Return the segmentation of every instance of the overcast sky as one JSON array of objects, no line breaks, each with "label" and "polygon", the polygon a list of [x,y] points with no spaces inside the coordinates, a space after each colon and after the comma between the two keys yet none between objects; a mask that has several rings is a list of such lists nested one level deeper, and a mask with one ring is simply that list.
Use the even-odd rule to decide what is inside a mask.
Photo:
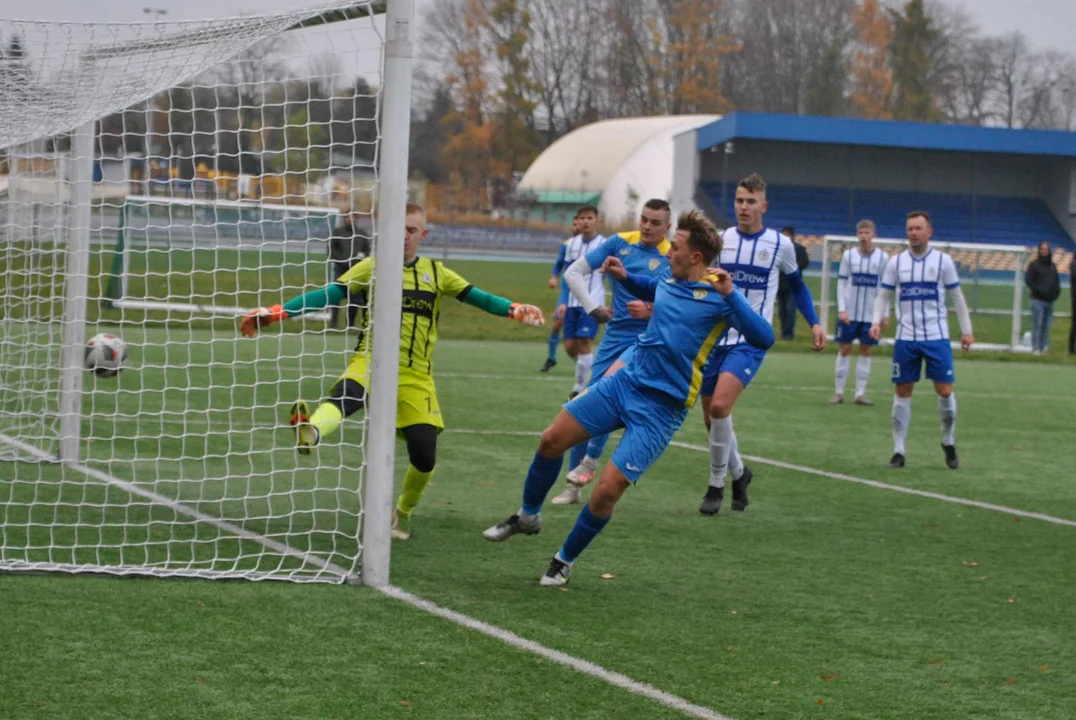
[{"label": "overcast sky", "polygon": [[[136,21],[148,18],[142,9],[148,6],[168,10],[167,19],[186,20],[221,17],[315,5],[318,0],[33,0],[0,0],[0,18],[82,22],[95,21]],[[962,4],[978,21],[984,33],[994,35],[1019,30],[1026,34],[1036,49],[1052,48],[1076,53],[1076,0],[961,0],[951,4]],[[417,0],[418,12],[436,0]]]}]

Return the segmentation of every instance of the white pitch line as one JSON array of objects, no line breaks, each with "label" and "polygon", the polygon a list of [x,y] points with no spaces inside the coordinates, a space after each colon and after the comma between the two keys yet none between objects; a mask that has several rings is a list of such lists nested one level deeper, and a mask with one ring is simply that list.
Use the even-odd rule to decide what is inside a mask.
[{"label": "white pitch line", "polygon": [[549,648],[511,632],[437,605],[394,586],[375,588],[387,596],[405,603],[423,611],[501,641],[511,646],[531,653],[637,695],[645,697],[681,712],[690,717],[706,720],[732,720],[727,716],[722,715],[708,708],[694,704],[680,697],[663,691],[617,672],[609,670],[597,664]]},{"label": "white pitch line", "polygon": [[[339,575],[349,581],[358,579],[353,573],[346,569],[312,554],[302,552],[282,543],[252,532],[242,527],[207,514],[163,496],[80,463],[64,463],[65,466],[108,485],[117,487],[132,495],[138,496],[204,523],[209,524],[243,539],[254,541],[277,553],[298,559],[302,562]],[[7,442],[40,459],[49,462],[56,462],[54,457],[36,448],[17,441],[0,433],[0,441]]]},{"label": "white pitch line", "polygon": [[[743,458],[756,463],[818,476],[931,499],[1033,519],[1064,526],[1076,527],[1076,521],[1064,518],[979,501],[920,490],[818,469],[751,455],[743,455]],[[709,448],[673,440],[671,445],[700,452],[709,453]]]},{"label": "white pitch line", "polygon": [[[858,484],[905,494],[1032,519],[1063,526],[1076,527],[1076,521],[1064,518],[953,496],[910,488],[794,464],[773,459],[750,455],[743,455],[744,458],[756,463],[842,481]],[[523,436],[538,437],[542,433],[531,431],[508,431],[486,430],[448,429],[448,433],[482,435]],[[671,446],[709,454],[709,448],[680,441],[671,441]]]}]

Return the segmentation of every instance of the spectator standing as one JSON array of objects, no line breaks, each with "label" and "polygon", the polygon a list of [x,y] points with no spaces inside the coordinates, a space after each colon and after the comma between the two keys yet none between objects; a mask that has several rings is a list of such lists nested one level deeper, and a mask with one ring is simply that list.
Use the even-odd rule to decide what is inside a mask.
[{"label": "spectator standing", "polygon": [[[351,212],[345,218],[341,224],[334,228],[329,244],[330,273],[333,279],[339,278],[354,265],[369,255],[371,250],[371,240],[369,235],[364,234],[358,225],[359,213]],[[366,291],[348,292],[347,299],[347,327],[354,327],[359,310],[366,304]],[[335,305],[330,308],[330,327],[336,328],[340,309],[340,305]]]},{"label": "spectator standing", "polygon": [[[780,274],[777,296],[777,306],[781,330],[781,336],[783,340],[794,340],[794,330],[797,308],[785,274]],[[791,226],[786,226],[779,232],[792,243],[795,252],[797,265],[801,273],[809,267],[809,258],[806,248],[795,241],[795,228]]]},{"label": "spectator standing", "polygon": [[1025,275],[1025,282],[1030,292],[1032,319],[1032,355],[1041,355],[1048,351],[1053,313],[1053,305],[1061,293],[1059,274],[1052,258],[1052,251],[1048,242],[1044,241],[1039,244],[1036,258],[1029,263]]}]

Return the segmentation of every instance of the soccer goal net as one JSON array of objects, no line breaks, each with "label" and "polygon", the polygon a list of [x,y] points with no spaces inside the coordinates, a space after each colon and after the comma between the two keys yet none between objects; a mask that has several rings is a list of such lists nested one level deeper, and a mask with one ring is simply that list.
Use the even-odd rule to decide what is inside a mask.
[{"label": "soccer goal net", "polygon": [[[0,534],[0,571],[61,571],[340,582],[359,578],[386,582],[395,403],[374,403],[381,394],[395,395],[399,312],[365,314],[375,293],[388,309],[399,306],[400,279],[376,277],[355,322],[369,321],[374,333],[349,329],[347,307],[266,328],[253,340],[239,335],[237,317],[325,285],[379,234],[403,235],[411,75],[412,0],[324,1],[317,7],[237,18],[191,22],[63,24],[0,20],[0,223]],[[307,456],[297,456],[287,415],[297,399],[319,400],[340,375],[357,342],[374,355],[371,412],[348,419],[339,434]],[[99,332],[121,337],[130,352],[126,367],[114,378],[84,371],[85,342]],[[400,244],[374,245],[385,268],[402,264]]]},{"label": "soccer goal net", "polygon": [[[955,262],[973,321],[976,339],[973,349],[1001,351],[1031,351],[1022,338],[1024,294],[1023,273],[1030,251],[1023,247],[940,241],[931,240],[931,248],[950,254]],[[836,322],[836,292],[838,268],[843,252],[858,245],[855,236],[825,236],[823,246],[822,280],[820,299],[820,319],[824,327],[832,331]],[[873,242],[891,257],[908,247],[905,239],[877,238]],[[950,332],[958,347],[960,335],[955,316],[950,307]]]}]

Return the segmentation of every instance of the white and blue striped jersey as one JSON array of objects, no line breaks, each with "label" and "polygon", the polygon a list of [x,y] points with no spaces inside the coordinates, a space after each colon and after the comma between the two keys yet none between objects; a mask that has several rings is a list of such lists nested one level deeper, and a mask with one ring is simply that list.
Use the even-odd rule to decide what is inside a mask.
[{"label": "white and blue striped jersey", "polygon": [[[597,233],[590,241],[586,241],[581,233],[569,239],[566,244],[565,257],[565,268],[570,267],[575,261],[596,249],[605,241],[605,237]],[[605,292],[603,284],[603,273],[596,270],[586,275],[586,280],[590,296],[598,306],[605,305]],[[579,299],[573,293],[568,292],[568,308],[583,306]]]},{"label": "white and blue striped jersey", "polygon": [[837,300],[838,312],[847,312],[849,321],[871,323],[874,305],[883,272],[888,260],[887,254],[879,248],[874,248],[870,254],[864,255],[858,246],[845,251],[842,255],[838,272],[838,287]]},{"label": "white and blue striped jersey", "polygon": [[898,325],[897,340],[916,341],[948,340],[950,336],[945,291],[959,287],[959,278],[955,264],[948,254],[930,248],[922,257],[917,257],[907,249],[890,260],[884,269],[881,287],[888,290],[894,290],[896,296]]},{"label": "white and blue striped jersey", "polygon": [[[736,226],[723,232],[724,243],[719,263],[732,277],[735,287],[743,293],[753,309],[771,323],[780,274],[791,274],[799,271],[792,241],[773,230],[765,229],[753,235],[742,234]],[[737,330],[729,329],[728,334],[718,342],[719,346],[735,345],[747,342]]]}]

